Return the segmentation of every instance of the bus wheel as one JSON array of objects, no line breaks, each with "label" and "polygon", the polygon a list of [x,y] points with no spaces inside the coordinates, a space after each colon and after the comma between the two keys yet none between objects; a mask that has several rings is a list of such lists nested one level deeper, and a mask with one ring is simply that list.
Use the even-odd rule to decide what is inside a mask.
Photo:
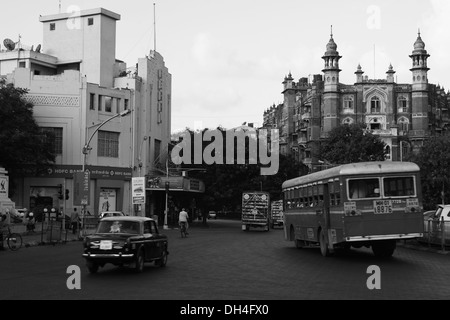
[{"label": "bus wheel", "polygon": [[390,240],[388,241],[377,241],[372,244],[372,250],[375,256],[383,258],[388,258],[392,256],[396,248],[396,241],[394,240]]},{"label": "bus wheel", "polygon": [[319,232],[319,237],[320,249],[322,256],[326,257],[329,256],[330,256],[330,251],[329,251],[327,242],[325,236],[325,234],[321,228]]},{"label": "bus wheel", "polygon": [[296,239],[294,240],[296,248],[299,249],[303,248],[304,247],[304,243],[303,240]]}]

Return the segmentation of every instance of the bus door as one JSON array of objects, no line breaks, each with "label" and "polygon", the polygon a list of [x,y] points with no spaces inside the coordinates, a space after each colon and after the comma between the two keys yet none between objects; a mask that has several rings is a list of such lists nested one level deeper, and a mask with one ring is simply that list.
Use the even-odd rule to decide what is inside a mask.
[{"label": "bus door", "polygon": [[330,209],[330,205],[329,188],[328,183],[324,183],[323,185],[319,185],[319,191],[323,191],[318,193],[323,197],[322,202],[322,208],[324,220],[324,227],[326,231],[325,234],[327,238],[327,241],[329,249],[332,250],[333,248],[333,240],[335,241],[336,236],[332,234],[331,223]]}]

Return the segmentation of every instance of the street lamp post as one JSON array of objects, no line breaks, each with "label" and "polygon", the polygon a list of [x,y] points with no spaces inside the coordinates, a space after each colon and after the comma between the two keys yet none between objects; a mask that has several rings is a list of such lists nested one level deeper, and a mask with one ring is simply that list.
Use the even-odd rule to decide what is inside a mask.
[{"label": "street lamp post", "polygon": [[[92,134],[89,139],[87,143],[83,146],[82,151],[84,157],[82,169],[82,172],[85,172],[87,163],[87,156],[89,152],[89,151],[93,149],[90,147],[90,143],[95,134],[98,132],[101,127],[110,121],[118,117],[123,117],[131,113],[131,109],[127,109],[107,119],[101,123],[100,123],[96,129]],[[83,210],[82,219],[84,223],[84,218],[86,211],[87,204],[85,202],[83,205]],[[84,231],[85,225],[83,222],[83,233]]]},{"label": "street lamp post", "polygon": [[168,199],[170,186],[169,177],[169,161],[167,156],[166,163],[166,177],[167,179],[165,183],[165,190],[166,196],[165,201],[165,205],[164,224],[163,229],[167,230],[168,229]]},{"label": "street lamp post", "polygon": [[403,142],[401,139],[400,144],[400,162],[404,161],[403,160]]}]

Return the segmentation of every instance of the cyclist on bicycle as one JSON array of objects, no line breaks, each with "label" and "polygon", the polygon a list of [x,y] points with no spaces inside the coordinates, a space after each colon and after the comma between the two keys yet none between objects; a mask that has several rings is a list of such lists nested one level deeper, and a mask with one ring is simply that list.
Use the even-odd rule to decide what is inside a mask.
[{"label": "cyclist on bicycle", "polygon": [[187,231],[189,227],[188,221],[189,217],[187,212],[186,212],[184,208],[183,207],[179,214],[179,222],[180,228],[184,223],[186,230],[186,234],[188,235],[189,233]]}]

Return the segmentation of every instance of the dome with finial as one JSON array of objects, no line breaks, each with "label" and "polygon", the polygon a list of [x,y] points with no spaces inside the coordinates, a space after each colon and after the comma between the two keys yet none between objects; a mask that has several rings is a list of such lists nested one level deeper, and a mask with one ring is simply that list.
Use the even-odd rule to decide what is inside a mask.
[{"label": "dome with finial", "polygon": [[393,67],[391,63],[390,64],[388,68],[388,71],[385,73],[391,74],[395,73],[395,70],[394,72]]},{"label": "dome with finial", "polygon": [[426,53],[425,46],[425,44],[421,38],[420,31],[419,29],[417,40],[416,38],[416,40],[414,44],[414,49],[413,53]]},{"label": "dome with finial", "polygon": [[363,74],[364,72],[363,73],[362,68],[360,64],[358,64],[357,68],[357,72],[356,70],[355,74]]},{"label": "dome with finial", "polygon": [[332,27],[331,25],[331,30],[330,39],[326,46],[326,55],[329,54],[335,54],[337,49],[337,45],[334,41],[333,36],[333,32]]},{"label": "dome with finial", "polygon": [[331,37],[326,47],[328,53],[328,51],[336,51],[337,49],[337,44],[335,43],[333,38],[331,34]]}]

